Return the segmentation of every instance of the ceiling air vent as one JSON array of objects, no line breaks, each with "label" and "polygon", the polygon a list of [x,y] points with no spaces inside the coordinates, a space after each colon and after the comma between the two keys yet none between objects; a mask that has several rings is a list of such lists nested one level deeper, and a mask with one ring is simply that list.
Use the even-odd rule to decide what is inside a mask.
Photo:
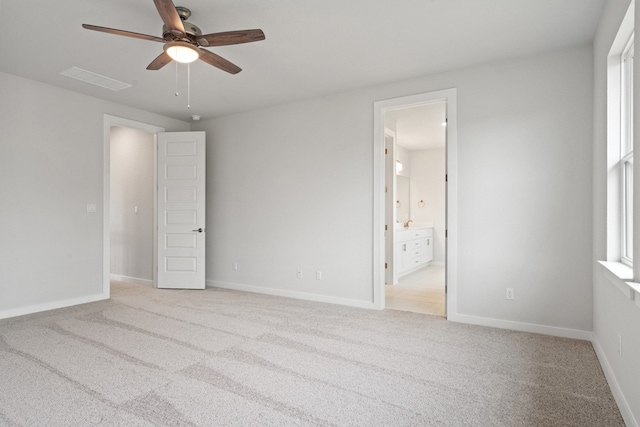
[{"label": "ceiling air vent", "polygon": [[101,75],[76,67],[72,67],[70,68],[59,73],[59,74],[101,87],[115,91],[119,91],[132,86],[132,85],[113,79]]}]

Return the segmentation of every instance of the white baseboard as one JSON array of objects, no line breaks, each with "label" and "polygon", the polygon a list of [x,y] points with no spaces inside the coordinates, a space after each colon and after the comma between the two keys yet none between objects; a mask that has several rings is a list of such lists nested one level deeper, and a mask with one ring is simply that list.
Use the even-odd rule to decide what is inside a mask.
[{"label": "white baseboard", "polygon": [[256,293],[277,296],[292,298],[310,301],[335,304],[360,308],[373,309],[377,309],[373,302],[334,297],[280,289],[267,288],[250,285],[241,284],[208,280],[206,283],[207,287],[213,287],[234,290]]},{"label": "white baseboard", "polygon": [[626,425],[630,427],[639,427],[638,421],[636,420],[626,399],[621,389],[602,347],[594,333],[592,340],[592,344],[613,395]]},{"label": "white baseboard", "polygon": [[553,336],[576,339],[591,341],[593,335],[591,331],[587,331],[564,328],[504,320],[476,316],[455,314],[448,314],[446,319],[456,322],[505,329],[524,332],[536,333]]},{"label": "white baseboard", "polygon": [[[536,333],[567,338],[578,339],[592,341],[592,332],[579,330],[511,321],[467,315],[448,315],[447,319],[451,321],[518,331]],[[379,309],[373,302],[340,298],[322,295],[278,289],[268,288],[250,285],[207,280],[206,286],[270,295],[286,297],[311,301],[336,304],[367,309]]]},{"label": "white baseboard", "polygon": [[109,296],[104,294],[98,294],[89,296],[70,299],[39,304],[23,307],[13,309],[3,310],[0,311],[0,319],[10,318],[30,314],[68,307],[88,303],[109,299]]},{"label": "white baseboard", "polygon": [[116,281],[120,281],[124,282],[144,285],[153,286],[153,282],[152,280],[136,278],[127,276],[112,274],[111,273],[110,278],[110,279]]}]

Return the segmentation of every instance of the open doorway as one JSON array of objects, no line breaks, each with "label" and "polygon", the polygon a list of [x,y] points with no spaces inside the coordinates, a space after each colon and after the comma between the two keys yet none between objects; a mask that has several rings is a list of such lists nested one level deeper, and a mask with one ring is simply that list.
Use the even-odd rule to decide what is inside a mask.
[{"label": "open doorway", "polygon": [[155,140],[154,134],[137,129],[120,126],[112,126],[110,140],[110,186],[111,190],[110,207],[110,229],[111,251],[110,274],[112,280],[149,285],[154,283],[153,269],[154,259],[154,224]]},{"label": "open doorway", "polygon": [[[457,231],[457,92],[455,88],[436,91],[378,101],[374,102],[374,190],[373,247],[374,251],[373,268],[374,281],[373,292],[373,303],[376,308],[384,309],[386,305],[386,282],[395,277],[396,261],[394,243],[397,232],[404,232],[404,221],[401,230],[396,228],[400,221],[395,207],[397,200],[394,193],[390,198],[389,193],[395,191],[396,163],[395,143],[385,147],[385,143],[395,138],[395,132],[385,128],[385,115],[391,111],[423,106],[436,103],[445,103],[446,120],[445,175],[445,213],[444,244],[440,245],[444,252],[444,266],[446,302],[445,309],[447,320],[457,320]],[[428,234],[425,236],[414,236],[418,238],[434,238]],[[393,186],[387,184],[393,181]],[[415,203],[421,202],[419,198]]]},{"label": "open doorway", "polygon": [[[104,220],[103,237],[103,292],[109,296],[111,279],[147,284],[155,284],[156,261],[154,256],[156,244],[156,227],[155,200],[157,133],[165,130],[165,128],[105,114],[103,128],[104,157],[103,176],[103,216]],[[115,217],[112,225],[112,213]]]},{"label": "open doorway", "polygon": [[395,109],[385,112],[385,133],[393,138],[386,138],[387,150],[394,158],[391,174],[387,173],[387,190],[394,202],[391,210],[387,211],[387,224],[393,224],[394,236],[392,244],[388,245],[388,259],[393,258],[393,273],[387,275],[385,290],[385,308],[435,315],[445,317],[446,297],[445,259],[446,207],[446,101],[439,101],[422,105]]}]

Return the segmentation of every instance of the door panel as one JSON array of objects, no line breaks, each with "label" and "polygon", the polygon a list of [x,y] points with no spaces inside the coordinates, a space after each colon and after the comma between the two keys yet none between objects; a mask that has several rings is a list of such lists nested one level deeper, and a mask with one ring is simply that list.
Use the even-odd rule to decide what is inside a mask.
[{"label": "door panel", "polygon": [[158,212],[157,288],[205,289],[205,237],[206,233],[205,214],[205,132],[172,132],[158,134]]}]

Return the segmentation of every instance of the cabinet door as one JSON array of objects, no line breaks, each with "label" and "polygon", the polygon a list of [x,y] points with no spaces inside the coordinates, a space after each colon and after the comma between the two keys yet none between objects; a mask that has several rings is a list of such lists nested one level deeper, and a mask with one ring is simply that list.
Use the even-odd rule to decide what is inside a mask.
[{"label": "cabinet door", "polygon": [[424,245],[422,253],[422,262],[424,263],[429,262],[433,260],[433,238],[431,237],[427,237],[424,242]]},{"label": "cabinet door", "polygon": [[405,260],[407,256],[408,247],[406,242],[400,242],[396,243],[395,252],[395,267],[396,275],[402,274],[406,269],[407,264]]}]

